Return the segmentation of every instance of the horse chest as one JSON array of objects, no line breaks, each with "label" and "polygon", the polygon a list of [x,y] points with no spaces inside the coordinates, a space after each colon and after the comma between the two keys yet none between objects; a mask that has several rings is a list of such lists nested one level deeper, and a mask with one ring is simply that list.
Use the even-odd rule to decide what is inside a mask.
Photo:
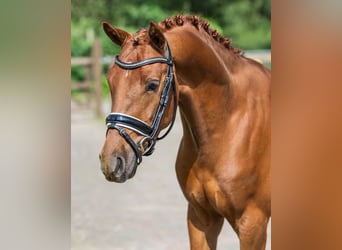
[{"label": "horse chest", "polygon": [[189,175],[189,179],[187,181],[187,185],[183,189],[185,195],[190,204],[201,213],[202,213],[202,217],[206,217],[203,215],[212,212],[218,213],[225,216],[229,215],[229,211],[232,211],[233,204],[228,194],[227,195],[214,178],[198,178],[198,176]]}]

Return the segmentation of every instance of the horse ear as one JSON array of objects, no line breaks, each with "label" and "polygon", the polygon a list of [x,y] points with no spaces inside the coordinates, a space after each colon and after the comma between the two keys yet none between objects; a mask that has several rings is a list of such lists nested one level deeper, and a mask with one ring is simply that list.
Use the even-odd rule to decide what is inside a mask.
[{"label": "horse ear", "polygon": [[131,36],[131,34],[125,31],[118,28],[114,27],[110,24],[107,22],[103,22],[102,25],[105,32],[110,39],[116,44],[120,46],[122,46],[123,42],[125,41],[127,37]]},{"label": "horse ear", "polygon": [[152,22],[150,22],[149,33],[149,35],[153,44],[160,50],[163,51],[166,41],[166,40],[162,32],[156,23]]}]

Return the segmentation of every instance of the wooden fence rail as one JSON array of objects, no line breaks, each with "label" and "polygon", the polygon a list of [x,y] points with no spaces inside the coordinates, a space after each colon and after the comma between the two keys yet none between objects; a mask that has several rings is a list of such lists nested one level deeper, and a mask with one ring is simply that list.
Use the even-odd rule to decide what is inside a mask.
[{"label": "wooden fence rail", "polygon": [[[72,82],[71,88],[83,91],[87,93],[87,105],[89,106],[91,101],[94,96],[95,102],[95,114],[98,116],[102,115],[102,86],[101,79],[103,63],[102,62],[102,50],[101,43],[99,39],[95,39],[92,48],[92,57],[75,57],[71,58],[71,66],[81,66],[85,67],[85,77],[83,81],[79,82]],[[92,88],[91,84],[94,84],[94,87]]]}]

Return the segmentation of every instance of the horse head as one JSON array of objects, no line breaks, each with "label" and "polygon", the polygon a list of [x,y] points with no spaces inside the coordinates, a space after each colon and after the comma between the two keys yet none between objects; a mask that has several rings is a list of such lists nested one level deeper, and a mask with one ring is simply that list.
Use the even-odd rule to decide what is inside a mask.
[{"label": "horse head", "polygon": [[177,104],[177,95],[171,51],[160,27],[152,21],[148,29],[141,29],[134,35],[104,22],[103,27],[106,34],[113,42],[121,47],[121,54],[115,57],[115,62],[108,72],[107,77],[112,100],[111,112],[106,119],[107,130],[105,142],[99,156],[101,163],[101,169],[108,181],[123,182],[135,175],[137,167],[142,162],[142,156],[152,154],[156,141],[164,137],[158,137],[159,133],[166,127],[171,128],[174,121]]}]

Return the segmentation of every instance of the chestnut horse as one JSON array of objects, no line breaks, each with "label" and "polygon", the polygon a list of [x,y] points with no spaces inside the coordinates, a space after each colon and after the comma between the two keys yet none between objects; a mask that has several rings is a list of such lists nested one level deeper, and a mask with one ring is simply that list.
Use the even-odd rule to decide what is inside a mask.
[{"label": "chestnut horse", "polygon": [[[231,40],[223,37],[216,31],[209,28],[209,23],[196,16],[183,16],[179,15],[164,20],[158,24],[151,22],[149,27],[132,34],[103,22],[103,29],[113,42],[121,47],[121,52],[107,74],[112,100],[111,112],[106,119],[108,129],[105,142],[100,154],[101,168],[107,180],[117,182],[123,182],[134,176],[137,167],[141,162],[142,156],[151,154],[157,140],[163,138],[172,127],[177,106],[179,106],[183,129],[183,135],[179,148],[176,164],[177,177],[184,195],[188,202],[188,213],[187,218],[191,249],[216,249],[217,239],[226,218],[238,236],[240,243],[240,249],[265,249],[267,225],[271,214],[270,199],[270,84],[271,80],[270,71],[259,63],[244,56],[240,50],[232,47]],[[158,135],[165,128],[169,128],[163,136]]]}]

